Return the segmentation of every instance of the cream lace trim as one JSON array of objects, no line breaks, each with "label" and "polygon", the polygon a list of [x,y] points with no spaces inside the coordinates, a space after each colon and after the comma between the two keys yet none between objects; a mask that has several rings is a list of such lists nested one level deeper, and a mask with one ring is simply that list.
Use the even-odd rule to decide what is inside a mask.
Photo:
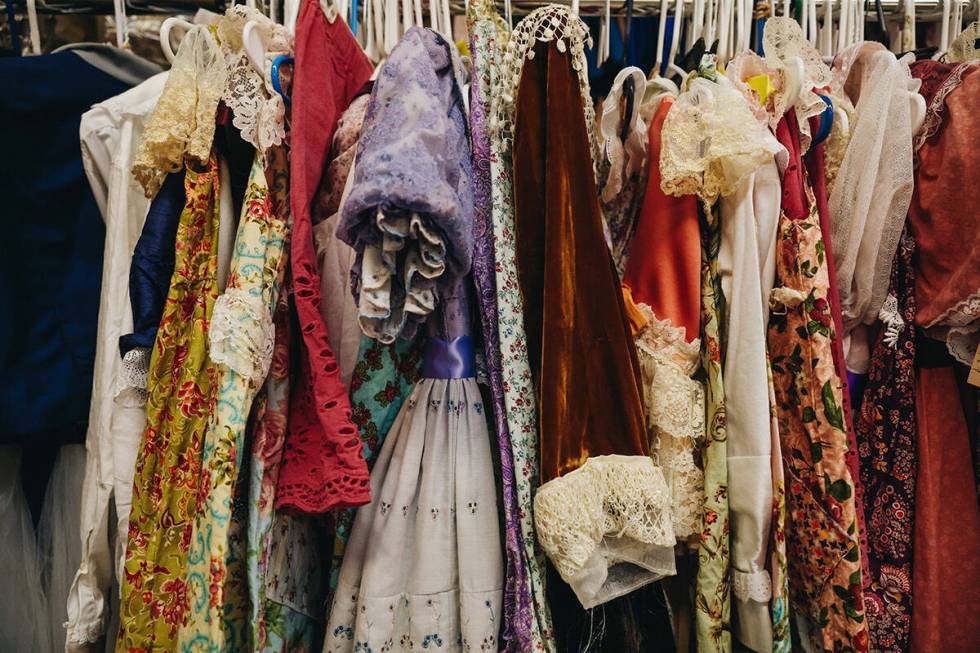
[{"label": "cream lace trim", "polygon": [[150,348],[137,347],[127,352],[123,357],[116,382],[114,395],[116,403],[126,407],[135,407],[144,406],[147,400],[148,372],[150,364],[151,352]]},{"label": "cream lace trim", "polygon": [[[581,467],[546,483],[539,488],[534,499],[534,520],[539,542],[563,578],[569,582],[578,576],[594,559],[596,553],[604,550],[608,556],[617,547],[611,545],[611,540],[626,541],[646,546],[672,547],[675,540],[668,513],[669,494],[661,472],[648,457],[641,456],[608,455],[589,458]],[[607,556],[602,563],[611,566],[621,561]]]},{"label": "cream lace trim", "polygon": [[980,341],[980,288],[978,290],[948,309],[926,326],[930,336],[946,340],[947,348],[951,355],[963,364],[971,365]]},{"label": "cream lace trim", "polygon": [[935,95],[927,109],[923,124],[913,141],[915,151],[919,150],[929,139],[937,133],[942,124],[946,98],[962,81],[964,75],[972,66],[968,63],[962,63],[954,68]]},{"label": "cream lace trim", "polygon": [[885,328],[885,334],[883,338],[886,345],[893,349],[897,347],[898,338],[902,330],[905,326],[905,322],[900,313],[897,299],[894,295],[890,293],[886,296],[878,315]]},{"label": "cream lace trim", "polygon": [[980,56],[975,46],[978,39],[980,39],[980,22],[974,21],[967,26],[952,42],[946,55],[945,60],[950,63],[969,62],[976,62]]},{"label": "cream lace trim", "polygon": [[678,196],[692,194],[697,195],[710,205],[719,197],[733,193],[741,182],[782,149],[770,131],[756,120],[745,97],[724,77],[719,77],[717,83],[703,78],[693,79],[688,90],[678,97],[666,118],[662,133],[663,144],[660,161],[662,190],[667,194]]},{"label": "cream lace trim", "polygon": [[792,57],[800,57],[804,64],[805,74],[799,97],[794,106],[799,124],[801,152],[806,152],[809,148],[812,138],[809,125],[809,118],[819,116],[826,108],[826,104],[813,90],[831,87],[834,78],[831,70],[824,62],[819,52],[804,36],[800,24],[788,17],[772,17],[766,21],[763,37],[764,49],[767,60],[786,61]]},{"label": "cream lace trim", "polygon": [[743,601],[753,601],[761,603],[768,603],[772,595],[772,588],[770,574],[765,570],[754,572],[743,572],[733,569],[732,573],[733,587],[736,598]]},{"label": "cream lace trim", "polygon": [[559,52],[571,52],[571,65],[577,74],[588,136],[593,157],[593,171],[597,181],[601,155],[595,131],[595,115],[590,93],[585,48],[593,46],[588,28],[567,6],[549,5],[535,10],[529,14],[514,28],[509,41],[502,50],[503,60],[500,71],[499,87],[493,89],[491,130],[498,135],[504,155],[509,156],[513,146],[514,120],[516,105],[516,97],[525,60],[533,59],[535,46],[539,42],[554,42]]},{"label": "cream lace trim", "polygon": [[185,36],[180,45],[161,96],[143,131],[143,137],[134,161],[132,172],[148,197],[154,197],[167,174],[182,170],[185,156],[200,165],[207,161],[213,143],[216,110],[225,87],[227,76],[223,52],[209,26],[195,26]]},{"label": "cream lace trim", "polygon": [[[227,70],[227,79],[222,98],[233,113],[233,123],[240,131],[243,139],[261,151],[282,143],[285,137],[285,106],[281,95],[274,90],[271,83],[271,64],[277,55],[292,52],[292,42],[288,30],[283,26],[275,23],[256,9],[242,4],[229,9],[225,17],[218,22],[218,31]],[[257,71],[242,48],[242,32],[247,21],[255,21],[266,49],[266,59],[264,63],[264,74]]]},{"label": "cream lace trim", "polygon": [[682,327],[674,327],[669,320],[658,320],[646,304],[637,305],[649,322],[636,338],[643,385],[643,396],[652,443],[651,455],[662,470],[670,490],[673,531],[678,539],[684,539],[700,531],[700,518],[703,501],[704,473],[696,462],[706,439],[705,416],[705,388],[690,376],[698,369],[700,341],[686,342],[686,330]]},{"label": "cream lace trim", "polygon": [[272,362],[275,331],[271,313],[260,296],[256,296],[241,288],[228,288],[215,302],[209,333],[210,345],[210,357],[215,363],[223,364],[243,377],[250,379],[256,387],[262,384],[268,374]]}]

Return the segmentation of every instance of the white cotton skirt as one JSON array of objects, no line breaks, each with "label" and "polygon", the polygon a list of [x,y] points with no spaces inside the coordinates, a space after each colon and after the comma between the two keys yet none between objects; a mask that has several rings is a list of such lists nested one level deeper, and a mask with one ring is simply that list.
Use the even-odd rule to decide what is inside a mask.
[{"label": "white cotton skirt", "polygon": [[461,379],[423,379],[413,389],[390,430],[371,474],[373,502],[358,509],[330,613],[323,652],[327,653],[438,650],[442,652],[467,651],[497,651],[504,577],[495,487],[485,409],[475,379]]}]

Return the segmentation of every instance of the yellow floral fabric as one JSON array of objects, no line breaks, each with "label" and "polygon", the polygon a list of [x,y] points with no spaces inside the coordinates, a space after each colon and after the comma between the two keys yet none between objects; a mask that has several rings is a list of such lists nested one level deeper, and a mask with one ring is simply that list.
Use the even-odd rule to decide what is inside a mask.
[{"label": "yellow floral fabric", "polygon": [[187,555],[197,508],[203,442],[217,391],[217,371],[209,355],[208,332],[217,295],[217,250],[219,178],[216,156],[212,153],[202,170],[187,169],[185,179],[186,203],[179,220],[176,240],[175,267],[151,357],[147,386],[147,420],[137,459],[120,606],[120,628],[116,651],[126,653],[168,652],[176,650],[178,629],[187,614],[188,595],[185,577]]}]

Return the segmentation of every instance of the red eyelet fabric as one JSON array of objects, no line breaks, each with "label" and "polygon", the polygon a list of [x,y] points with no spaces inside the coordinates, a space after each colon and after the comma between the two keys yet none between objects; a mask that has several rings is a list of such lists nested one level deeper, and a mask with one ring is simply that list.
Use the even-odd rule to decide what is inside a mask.
[{"label": "red eyelet fabric", "polygon": [[328,164],[327,155],[340,116],[373,73],[373,67],[342,20],[327,21],[317,0],[305,0],[297,23],[291,123],[291,205],[294,223],[291,246],[291,269],[295,292],[295,305],[301,331],[300,374],[291,400],[289,432],[277,490],[276,507],[315,515],[336,508],[356,507],[370,502],[370,480],[356,426],[352,422],[347,389],[340,379],[338,363],[328,342],[326,327],[320,315],[320,281],[316,263],[310,208],[322,174]]}]

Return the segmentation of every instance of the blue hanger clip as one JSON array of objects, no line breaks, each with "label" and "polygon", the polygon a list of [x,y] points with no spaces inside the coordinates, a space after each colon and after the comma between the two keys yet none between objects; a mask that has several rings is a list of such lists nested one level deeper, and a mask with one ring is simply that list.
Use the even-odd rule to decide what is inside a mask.
[{"label": "blue hanger clip", "polygon": [[286,105],[290,105],[290,99],[284,92],[281,86],[279,71],[281,64],[285,63],[290,65],[294,63],[294,58],[284,54],[279,54],[274,60],[271,66],[270,75],[273,88],[277,92],[282,96]]},{"label": "blue hanger clip", "polygon": [[817,132],[813,139],[812,145],[816,145],[822,143],[829,135],[833,124],[834,116],[834,108],[830,99],[826,95],[818,94],[819,97],[827,104],[827,108],[821,113],[820,120],[820,124]]}]

